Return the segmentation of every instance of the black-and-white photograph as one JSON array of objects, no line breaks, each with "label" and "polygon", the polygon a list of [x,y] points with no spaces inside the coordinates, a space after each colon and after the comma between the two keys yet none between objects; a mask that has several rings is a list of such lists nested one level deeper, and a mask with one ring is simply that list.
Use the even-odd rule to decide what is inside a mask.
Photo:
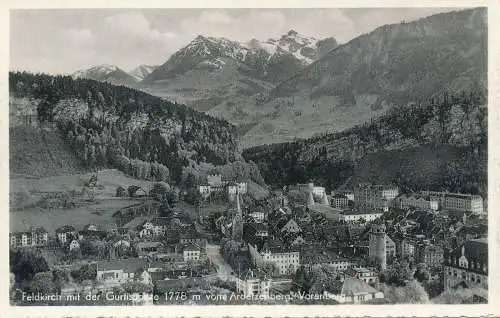
[{"label": "black-and-white photograph", "polygon": [[306,8],[10,9],[9,79],[9,293],[11,306],[302,305],[488,304],[488,7],[362,7],[358,8]]}]

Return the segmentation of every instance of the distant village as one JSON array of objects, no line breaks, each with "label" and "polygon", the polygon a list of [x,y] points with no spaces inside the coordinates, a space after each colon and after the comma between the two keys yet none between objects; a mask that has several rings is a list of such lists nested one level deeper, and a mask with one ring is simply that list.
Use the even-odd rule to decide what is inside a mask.
[{"label": "distant village", "polygon": [[[65,277],[59,283],[56,294],[63,304],[108,304],[233,303],[285,304],[316,303],[323,304],[364,303],[381,304],[393,302],[395,298],[389,294],[417,283],[430,299],[457,289],[469,291],[466,303],[487,302],[488,272],[487,213],[483,198],[477,195],[430,191],[402,193],[397,185],[358,184],[352,189],[338,189],[328,193],[325,187],[311,183],[289,185],[258,197],[249,192],[249,183],[226,180],[220,175],[208,175],[206,183],[197,185],[196,216],[189,215],[177,207],[171,208],[167,214],[160,212],[163,202],[158,197],[140,188],[118,188],[115,195],[136,197],[138,203],[116,211],[110,224],[91,224],[78,228],[71,224],[61,226],[51,233],[36,225],[27,231],[10,233],[10,251],[30,250],[48,260],[54,283],[56,272]],[[42,294],[20,288],[12,293],[15,303],[26,304]],[[95,296],[84,299],[88,293]]]}]

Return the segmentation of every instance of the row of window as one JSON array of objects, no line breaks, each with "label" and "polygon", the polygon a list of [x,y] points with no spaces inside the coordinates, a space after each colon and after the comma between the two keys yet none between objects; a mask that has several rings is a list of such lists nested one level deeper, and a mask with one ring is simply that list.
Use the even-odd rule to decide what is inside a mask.
[{"label": "row of window", "polygon": [[[462,272],[461,274],[461,278],[465,280],[469,280],[476,283],[480,284],[481,282],[481,277],[480,275],[470,274],[468,276],[466,272]],[[459,273],[455,270],[451,271],[450,269],[448,272],[449,277],[450,276],[458,277],[459,275]]]},{"label": "row of window", "polygon": [[199,256],[199,252],[197,251],[191,251],[193,252],[189,251],[187,251],[185,252],[186,256]]}]

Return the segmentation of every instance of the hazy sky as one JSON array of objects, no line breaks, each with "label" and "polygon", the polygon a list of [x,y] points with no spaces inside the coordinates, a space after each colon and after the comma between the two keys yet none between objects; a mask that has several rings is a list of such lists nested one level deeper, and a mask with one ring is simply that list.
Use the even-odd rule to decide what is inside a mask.
[{"label": "hazy sky", "polygon": [[404,19],[408,21],[440,12],[455,10],[447,8],[379,8],[377,9],[128,9],[82,9],[12,10],[10,16],[10,69],[38,71],[50,73],[71,73],[77,70],[99,64],[115,64],[127,71],[141,64],[163,64],[172,53],[186,45],[198,34],[227,38],[239,41],[247,41],[253,38],[265,40],[271,37],[278,37],[292,28],[301,34],[321,38],[332,36],[342,43],[384,24],[397,23]]}]

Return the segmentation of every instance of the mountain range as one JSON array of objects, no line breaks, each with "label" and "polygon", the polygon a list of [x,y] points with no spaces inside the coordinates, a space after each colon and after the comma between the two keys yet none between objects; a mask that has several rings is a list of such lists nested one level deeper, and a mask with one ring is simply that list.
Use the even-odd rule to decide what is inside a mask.
[{"label": "mountain range", "polygon": [[139,68],[128,74],[119,68],[109,72],[109,67],[102,68],[104,75],[89,70],[85,73],[88,78],[135,86],[151,94],[181,103],[214,116],[225,119],[240,127],[240,146],[244,148],[262,144],[281,142],[310,137],[316,134],[342,131],[382,114],[391,108],[409,104],[448,91],[452,93],[474,89],[486,90],[487,43],[486,10],[479,8],[433,15],[413,22],[385,25],[339,46],[334,37],[320,40],[302,35],[292,30],[278,38],[264,41],[253,40],[243,43],[223,38],[199,36],[168,58],[165,63],[155,68]]},{"label": "mountain range", "polygon": [[487,42],[486,9],[473,9],[440,14],[421,19],[415,22],[386,25],[350,41],[331,51],[322,58],[279,84],[258,102],[251,103],[244,108],[268,113],[242,138],[244,146],[287,141],[296,138],[307,138],[319,133],[342,131],[378,116],[390,108],[398,107],[448,91],[452,93],[479,88],[485,91],[487,86]]},{"label": "mountain range", "polygon": [[132,86],[137,83],[137,79],[122,69],[115,65],[105,64],[101,65],[95,66],[85,70],[79,70],[73,73],[72,76],[74,79],[78,78],[87,79],[98,80],[96,81],[106,82],[117,85]]},{"label": "mountain range", "polygon": [[130,75],[135,78],[137,82],[141,81],[155,70],[158,66],[148,65],[140,65],[130,71],[129,74]]}]

